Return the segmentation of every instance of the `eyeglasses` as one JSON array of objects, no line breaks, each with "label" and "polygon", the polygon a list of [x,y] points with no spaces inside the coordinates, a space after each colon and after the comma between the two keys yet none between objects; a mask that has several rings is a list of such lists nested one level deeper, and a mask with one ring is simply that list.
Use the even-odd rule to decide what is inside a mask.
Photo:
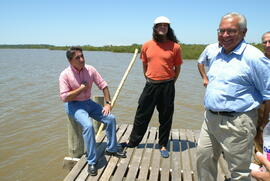
[{"label": "eyeglasses", "polygon": [[217,29],[218,34],[222,35],[225,34],[226,31],[228,35],[232,35],[236,34],[238,30],[236,29]]},{"label": "eyeglasses", "polygon": [[266,40],[266,41],[261,42],[264,44],[265,44],[269,43],[270,45],[270,40]]}]

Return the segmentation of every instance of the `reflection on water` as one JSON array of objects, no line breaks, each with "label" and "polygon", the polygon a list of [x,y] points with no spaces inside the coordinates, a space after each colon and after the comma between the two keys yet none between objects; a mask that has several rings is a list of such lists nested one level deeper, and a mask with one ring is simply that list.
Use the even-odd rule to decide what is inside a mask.
[{"label": "reflection on water", "polygon": [[[60,100],[58,94],[58,78],[60,73],[68,64],[65,55],[65,51],[11,49],[2,49],[0,52],[0,70],[1,74],[0,79],[0,149],[0,181],[14,180],[23,181],[54,181],[63,180],[67,173],[62,167],[62,162],[67,150],[67,139],[66,116],[63,109],[63,104]],[[202,83],[197,70],[196,61],[184,61],[179,79],[176,84],[175,110],[173,124],[173,128],[186,128],[199,129],[202,122],[203,108],[202,104],[203,100],[204,90]],[[140,60],[137,58],[136,62],[129,75],[114,107],[113,112],[116,115],[118,123],[132,123],[137,105],[137,101],[144,86],[144,78]],[[94,66],[109,84],[109,87],[112,98],[133,55],[125,53],[97,52],[85,52],[86,62]],[[150,124],[152,126],[159,126],[156,111]],[[94,87],[92,95],[102,95],[102,92]]]}]

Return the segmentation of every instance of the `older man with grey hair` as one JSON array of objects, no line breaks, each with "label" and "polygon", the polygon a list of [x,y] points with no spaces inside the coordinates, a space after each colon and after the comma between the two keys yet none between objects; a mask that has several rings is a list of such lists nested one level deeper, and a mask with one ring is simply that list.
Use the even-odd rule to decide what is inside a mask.
[{"label": "older man with grey hair", "polygon": [[260,104],[264,101],[266,106],[263,119],[268,121],[268,116],[270,105],[270,74],[264,73],[270,71],[270,62],[261,51],[245,42],[244,38],[247,31],[247,27],[246,18],[242,15],[238,13],[229,13],[222,17],[218,29],[218,37],[219,43],[222,47],[216,55],[211,60],[209,67],[208,76],[209,82],[205,94],[204,102],[205,110],[204,119],[198,143],[197,154],[197,163],[198,177],[200,181],[217,181],[217,162],[222,151],[231,173],[231,180],[236,181],[251,181],[249,166],[251,162],[253,143],[253,139],[256,134],[257,118],[257,110]]},{"label": "older man with grey hair", "polygon": [[264,33],[262,37],[262,44],[264,49],[264,53],[266,57],[270,59],[270,31],[269,31],[265,33]]}]

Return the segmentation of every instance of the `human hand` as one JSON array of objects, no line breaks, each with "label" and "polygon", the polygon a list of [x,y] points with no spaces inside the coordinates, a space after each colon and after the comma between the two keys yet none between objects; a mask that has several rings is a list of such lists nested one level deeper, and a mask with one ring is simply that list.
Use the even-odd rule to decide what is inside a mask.
[{"label": "human hand", "polygon": [[262,170],[258,171],[252,170],[251,172],[251,176],[255,178],[256,178],[257,181],[270,181],[270,171],[269,173],[270,167],[270,163],[267,159],[261,152],[257,152],[256,155],[256,156],[263,165],[265,166],[266,170],[267,171],[260,171]]},{"label": "human hand", "polygon": [[208,79],[204,79],[203,82],[204,87],[207,87],[208,83]]},{"label": "human hand", "polygon": [[80,86],[80,87],[84,89],[88,89],[89,87],[88,83],[85,81],[83,81]]},{"label": "human hand", "polygon": [[104,106],[102,111],[103,115],[108,116],[106,115],[110,114],[111,109],[111,105],[107,104],[104,105],[106,106]]}]

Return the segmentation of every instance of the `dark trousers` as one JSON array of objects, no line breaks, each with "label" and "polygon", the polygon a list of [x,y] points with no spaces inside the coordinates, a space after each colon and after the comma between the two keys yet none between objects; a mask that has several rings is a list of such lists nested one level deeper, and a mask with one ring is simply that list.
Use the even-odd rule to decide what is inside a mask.
[{"label": "dark trousers", "polygon": [[172,121],[174,109],[174,105],[175,89],[174,80],[162,83],[153,83],[147,82],[139,99],[136,113],[132,131],[129,140],[129,145],[133,146],[137,146],[141,141],[147,129],[149,123],[153,114],[155,107],[157,108],[159,115],[159,124],[160,122],[159,131],[159,143],[160,147],[167,145],[171,128]]}]

